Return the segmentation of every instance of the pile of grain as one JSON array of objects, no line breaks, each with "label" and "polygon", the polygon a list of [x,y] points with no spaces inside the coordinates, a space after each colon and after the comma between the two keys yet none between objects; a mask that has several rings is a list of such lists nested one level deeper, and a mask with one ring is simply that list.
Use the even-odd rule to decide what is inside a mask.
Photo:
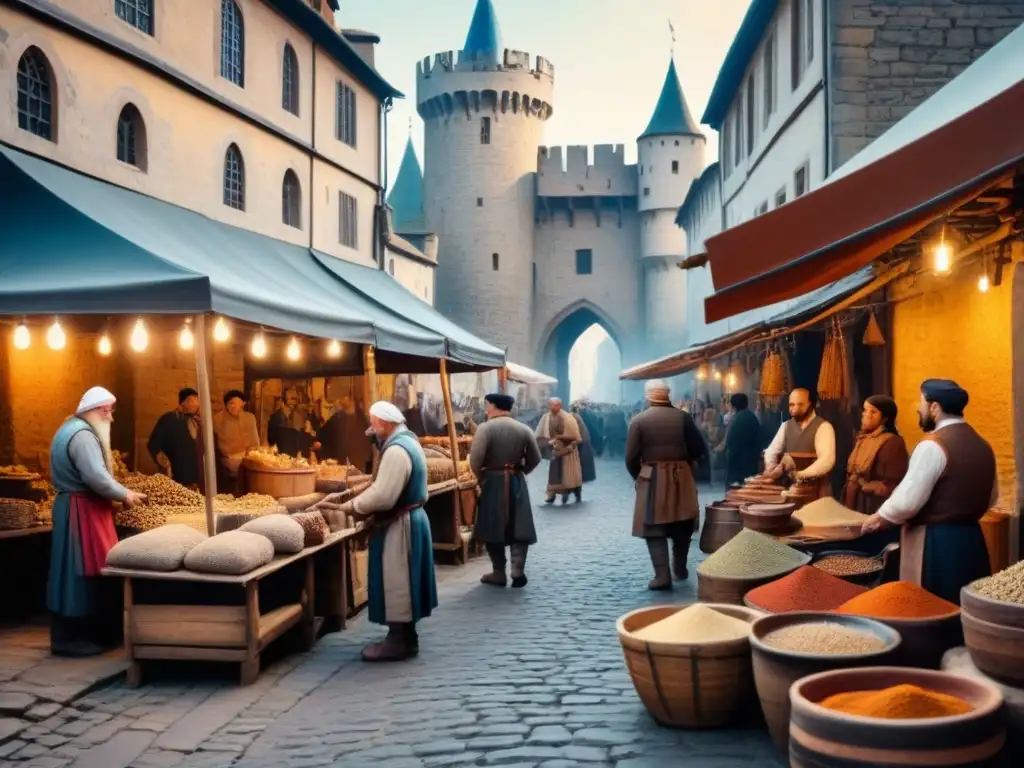
[{"label": "pile of grain", "polygon": [[792,573],[768,584],[756,588],[748,592],[745,597],[750,605],[766,612],[781,613],[800,611],[825,611],[834,609],[856,596],[867,591],[865,587],[849,583],[821,570],[807,566],[803,566]]},{"label": "pile of grain", "polygon": [[885,649],[886,645],[883,640],[869,633],[852,629],[836,623],[824,622],[814,622],[784,627],[769,633],[762,639],[763,643],[776,649],[795,652],[828,655],[853,655],[876,652]]},{"label": "pile of grain", "polygon": [[632,633],[636,638],[650,642],[685,643],[697,643],[718,642],[739,639],[748,635],[750,626],[747,622],[725,614],[704,605],[697,603],[674,613],[667,617]]},{"label": "pile of grain", "polygon": [[1024,560],[993,575],[974,582],[969,586],[973,591],[982,596],[993,600],[1024,605]]},{"label": "pile of grain", "polygon": [[203,506],[204,500],[202,494],[184,487],[164,474],[147,475],[139,473],[130,473],[121,478],[121,484],[128,489],[147,496],[147,503],[154,506]]},{"label": "pile of grain", "polygon": [[879,571],[884,567],[881,558],[863,555],[847,554],[825,555],[813,563],[814,567],[826,572],[835,576],[849,576],[867,574]]},{"label": "pile of grain", "polygon": [[813,527],[822,528],[844,526],[860,526],[867,520],[867,516],[846,507],[831,497],[823,497],[808,504],[794,513],[794,518],[800,520],[805,527]]},{"label": "pile of grain", "polygon": [[875,618],[914,619],[933,618],[950,614],[958,610],[958,606],[939,597],[908,581],[900,581],[885,584],[847,601],[836,609],[836,613],[867,616]]},{"label": "pile of grain", "polygon": [[278,452],[276,445],[269,448],[261,448],[247,453],[244,459],[252,464],[269,469],[309,469],[309,462],[303,457],[294,457]]},{"label": "pile of grain", "polygon": [[[148,496],[145,503],[132,509],[122,508],[115,513],[115,525],[145,531],[170,523],[184,524],[206,532],[204,495],[180,485],[165,475],[146,475],[131,473],[122,479],[123,486]],[[220,494],[214,497],[214,510],[216,514],[237,514],[260,515],[280,513],[286,511],[273,497],[260,494],[250,494],[237,498],[229,494]]]},{"label": "pile of grain", "polygon": [[764,578],[787,573],[802,564],[804,557],[800,552],[779,542],[773,538],[749,529],[744,529],[699,565],[697,569],[699,575],[718,577],[743,578]]}]

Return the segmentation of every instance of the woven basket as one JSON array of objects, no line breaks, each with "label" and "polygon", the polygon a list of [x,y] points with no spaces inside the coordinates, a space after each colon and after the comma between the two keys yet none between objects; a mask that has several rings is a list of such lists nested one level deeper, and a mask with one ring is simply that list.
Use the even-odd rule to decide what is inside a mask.
[{"label": "woven basket", "polygon": [[0,498],[0,530],[17,530],[31,527],[37,524],[37,507],[35,502],[18,499]]},{"label": "woven basket", "polygon": [[[744,713],[756,698],[752,672],[750,643],[747,637],[727,641],[689,644],[650,642],[636,638],[633,633],[687,606],[671,605],[640,608],[624,615],[617,621],[617,631],[627,665],[637,693],[650,715],[661,725],[691,728],[712,728],[725,725]],[[706,606],[750,623],[763,616],[759,611],[739,606],[710,603]]]}]

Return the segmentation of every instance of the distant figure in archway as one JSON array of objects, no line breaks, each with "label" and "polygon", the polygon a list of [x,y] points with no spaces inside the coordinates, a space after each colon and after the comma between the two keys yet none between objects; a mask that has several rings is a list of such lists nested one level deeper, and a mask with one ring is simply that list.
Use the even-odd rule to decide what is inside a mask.
[{"label": "distant figure in archway", "polygon": [[622,406],[614,406],[609,410],[604,419],[606,446],[609,458],[624,457],[627,432],[627,421]]},{"label": "distant figure in archway", "polygon": [[562,409],[562,401],[558,398],[552,398],[549,402],[549,410],[542,418],[536,430],[538,442],[550,448],[549,475],[547,489],[546,504],[552,504],[557,496],[561,494],[563,504],[567,504],[570,493],[574,495],[577,503],[582,501],[582,487],[583,481],[579,450],[579,445],[582,439],[576,419]]},{"label": "distant figure in archway", "polygon": [[[646,540],[655,575],[647,587],[652,590],[667,590],[672,588],[673,574],[678,581],[689,578],[686,563],[689,546],[699,509],[694,467],[706,454],[706,446],[699,430],[689,414],[672,406],[668,384],[653,379],[645,386],[645,395],[650,407],[635,417],[629,425],[625,464],[636,485],[636,497],[633,519],[633,535]],[[670,538],[672,542],[671,569],[668,542]]]}]

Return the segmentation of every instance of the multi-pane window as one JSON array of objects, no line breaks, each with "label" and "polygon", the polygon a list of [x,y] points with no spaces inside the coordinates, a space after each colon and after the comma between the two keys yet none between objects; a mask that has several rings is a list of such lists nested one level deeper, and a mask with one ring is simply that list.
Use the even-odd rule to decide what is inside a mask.
[{"label": "multi-pane window", "polygon": [[775,208],[779,207],[785,204],[787,199],[787,195],[786,188],[784,187],[776,193],[775,200]]},{"label": "multi-pane window", "polygon": [[356,91],[344,83],[338,82],[336,100],[336,138],[351,147],[356,147],[357,134]]},{"label": "multi-pane window", "polygon": [[282,86],[282,105],[285,110],[295,115],[299,115],[299,68],[297,56],[293,47],[289,44],[285,44],[283,55]]},{"label": "multi-pane window", "polygon": [[753,153],[756,126],[755,113],[755,85],[753,73],[747,80],[747,102],[746,106],[747,110],[747,155],[752,157]]},{"label": "multi-pane window", "polygon": [[480,143],[486,145],[491,143],[491,117],[482,117],[481,120],[480,139]]},{"label": "multi-pane window", "polygon": [[764,125],[766,128],[776,107],[776,86],[775,45],[774,33],[766,38],[763,57],[764,81],[763,105],[764,117]]},{"label": "multi-pane window", "polygon": [[116,16],[126,23],[149,35],[153,35],[154,31],[152,7],[153,0],[114,0],[114,7]]},{"label": "multi-pane window", "polygon": [[592,274],[592,249],[577,249],[575,253],[576,265],[576,274],[581,275],[587,275]]},{"label": "multi-pane window", "polygon": [[289,226],[301,229],[301,189],[299,180],[295,172],[289,169],[284,176],[282,186],[282,211],[283,223]]},{"label": "multi-pane window", "polygon": [[805,164],[796,170],[794,174],[794,198],[798,198],[804,195],[808,190],[808,166],[806,162]]},{"label": "multi-pane window", "polygon": [[221,76],[238,86],[244,87],[244,21],[240,10],[235,0],[222,0],[221,29]]},{"label": "multi-pane window", "polygon": [[792,89],[796,89],[814,56],[814,18],[813,14],[814,0],[793,0],[791,12],[791,73]]},{"label": "multi-pane window", "polygon": [[54,129],[51,74],[47,59],[37,47],[29,47],[18,61],[17,79],[18,99],[17,103],[19,128],[47,140],[54,141]]},{"label": "multi-pane window", "polygon": [[357,198],[341,192],[339,198],[339,242],[344,246],[355,249],[358,244]]},{"label": "multi-pane window", "polygon": [[223,181],[223,201],[224,205],[240,210],[245,210],[245,175],[244,164],[241,153],[235,144],[231,144],[225,154]]},{"label": "multi-pane window", "polygon": [[144,170],[145,164],[145,154],[146,148],[144,124],[141,115],[135,106],[131,104],[126,104],[119,114],[117,125],[116,148],[117,160]]}]

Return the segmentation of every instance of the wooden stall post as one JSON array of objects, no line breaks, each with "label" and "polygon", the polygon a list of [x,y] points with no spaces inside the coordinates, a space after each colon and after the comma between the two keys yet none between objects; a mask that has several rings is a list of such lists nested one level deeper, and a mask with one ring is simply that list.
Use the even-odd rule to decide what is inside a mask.
[{"label": "wooden stall post", "polygon": [[[367,418],[369,418],[369,410],[377,398],[377,388],[375,354],[374,348],[369,345],[363,345],[363,390],[364,406]],[[371,473],[375,479],[379,464],[380,456],[379,450],[375,445],[372,450],[372,466]]]},{"label": "wooden stall post", "polygon": [[497,370],[498,380],[498,391],[502,394],[507,394],[508,384],[508,368],[503,366]]},{"label": "wooden stall post", "polygon": [[[448,433],[451,451],[451,455],[454,466],[456,483],[458,482],[459,472],[459,461],[460,457],[451,398],[450,381],[447,368],[447,363],[446,359],[440,359],[440,376],[444,405],[448,426]],[[454,508],[456,519],[460,523],[456,531],[461,531],[461,502],[460,495],[457,490],[454,494]]]},{"label": "wooden stall post", "polygon": [[217,493],[216,462],[212,416],[210,404],[211,400],[206,342],[205,314],[193,315],[195,357],[199,395],[201,404],[200,414],[203,437],[206,522],[209,536],[215,535],[216,529],[213,501]]}]

